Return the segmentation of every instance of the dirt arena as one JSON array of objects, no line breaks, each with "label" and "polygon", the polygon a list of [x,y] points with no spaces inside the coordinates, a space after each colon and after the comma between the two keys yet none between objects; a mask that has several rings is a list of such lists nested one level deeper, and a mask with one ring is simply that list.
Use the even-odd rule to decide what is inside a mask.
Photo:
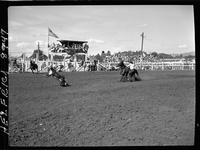
[{"label": "dirt arena", "polygon": [[10,131],[9,142],[9,146],[119,146],[176,145],[194,145],[195,109],[195,71],[139,71],[142,81],[134,82],[119,82],[120,77],[118,72],[80,72],[62,73],[73,85],[69,87],[60,87],[57,80],[51,77],[47,78],[43,74],[17,73],[9,74],[9,133]]}]

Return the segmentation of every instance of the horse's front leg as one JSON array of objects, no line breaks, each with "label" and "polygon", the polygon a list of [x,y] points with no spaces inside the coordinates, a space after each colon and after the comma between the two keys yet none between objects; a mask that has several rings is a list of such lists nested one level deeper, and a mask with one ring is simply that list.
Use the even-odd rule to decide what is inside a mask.
[{"label": "horse's front leg", "polygon": [[127,74],[123,75],[123,82],[126,82],[127,80],[127,75],[125,75]]},{"label": "horse's front leg", "polygon": [[123,81],[124,76],[122,74],[121,77],[120,82]]},{"label": "horse's front leg", "polygon": [[125,81],[129,80],[128,75],[129,74],[126,74],[125,79]]}]

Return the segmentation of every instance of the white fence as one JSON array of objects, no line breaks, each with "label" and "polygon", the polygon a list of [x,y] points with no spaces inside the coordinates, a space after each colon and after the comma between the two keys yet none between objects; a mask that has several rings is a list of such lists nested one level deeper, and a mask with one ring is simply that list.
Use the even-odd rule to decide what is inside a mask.
[{"label": "white fence", "polygon": [[195,63],[191,62],[155,62],[157,63],[153,62],[151,63],[137,63],[136,66],[138,69],[151,70],[195,70]]},{"label": "white fence", "polygon": [[[76,62],[70,62],[70,64],[66,62],[62,61],[64,62],[53,61],[49,62],[45,61],[40,61],[36,62],[38,66],[38,70],[41,72],[47,72],[48,68],[46,67],[49,66],[51,64],[56,64],[56,66],[61,66],[61,65],[63,66],[62,71],[66,72],[77,71],[84,71],[85,68],[82,66],[80,66],[80,63]],[[28,69],[30,68],[30,62],[25,62],[25,70],[26,72],[30,72],[32,70]],[[59,67],[58,68],[59,70]]]},{"label": "white fence", "polygon": [[[149,70],[195,70],[195,63],[193,62],[144,62],[140,63],[135,63],[136,69]],[[85,66],[81,66],[80,63],[76,62],[71,62],[70,64],[66,62],[58,62],[54,61],[50,62],[44,61],[39,61],[37,62],[36,62],[38,66],[38,70],[41,72],[47,72],[47,66],[54,63],[58,66],[62,65],[63,66],[62,71],[66,72],[77,71],[87,71],[89,67]],[[113,67],[114,67],[119,63],[115,62],[111,62],[113,63],[101,63],[97,64],[97,68],[98,72],[100,70],[104,71],[109,70]],[[21,71],[24,72],[31,72],[30,67],[30,62],[28,61],[26,61],[22,63],[21,68],[22,68]],[[9,72],[19,72],[20,70],[19,68],[11,66],[9,66]],[[129,64],[127,63],[125,62],[125,64]]]},{"label": "white fence", "polygon": [[[139,63],[136,63],[135,65],[136,69],[149,70],[195,70],[195,63],[193,62],[143,62]],[[106,70],[108,70],[112,68],[112,66],[115,66],[119,63],[115,62],[111,62],[109,63],[101,63],[102,67],[103,65],[105,69],[106,67]],[[126,65],[129,63],[125,62]]]}]

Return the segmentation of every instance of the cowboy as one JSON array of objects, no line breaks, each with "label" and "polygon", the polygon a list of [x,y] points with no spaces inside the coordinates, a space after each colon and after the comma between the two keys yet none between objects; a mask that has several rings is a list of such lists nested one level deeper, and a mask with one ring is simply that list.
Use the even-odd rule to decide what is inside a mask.
[{"label": "cowboy", "polygon": [[[139,77],[138,71],[135,69],[135,64],[132,62],[130,62],[128,66],[130,69],[129,76],[131,76],[129,77],[134,76],[135,80],[137,80],[135,76],[136,73],[138,79]],[[132,81],[132,79],[129,80]]]},{"label": "cowboy", "polygon": [[132,61],[131,61],[128,66],[130,69],[131,70],[135,69],[135,63],[134,65]]}]

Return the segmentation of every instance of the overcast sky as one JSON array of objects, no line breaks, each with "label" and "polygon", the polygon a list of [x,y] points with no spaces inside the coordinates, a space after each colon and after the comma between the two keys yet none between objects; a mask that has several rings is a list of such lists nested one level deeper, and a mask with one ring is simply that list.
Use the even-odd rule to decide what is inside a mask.
[{"label": "overcast sky", "polygon": [[[8,22],[9,44],[9,52],[12,56],[19,55],[23,52],[26,52],[29,56],[33,50],[37,48],[36,42],[39,41],[42,49],[47,55],[48,27],[61,39],[68,40],[85,40],[89,42],[89,54],[94,54],[101,53],[102,50],[106,51],[110,50],[112,54],[116,52],[131,50],[135,51],[141,49],[141,33],[145,32],[144,47],[144,51],[149,52],[158,51],[156,52],[176,53],[195,51],[194,36],[194,22],[193,5],[114,5],[88,6],[83,6],[13,6],[8,8]],[[50,41],[58,40],[54,38],[50,38]]]}]

